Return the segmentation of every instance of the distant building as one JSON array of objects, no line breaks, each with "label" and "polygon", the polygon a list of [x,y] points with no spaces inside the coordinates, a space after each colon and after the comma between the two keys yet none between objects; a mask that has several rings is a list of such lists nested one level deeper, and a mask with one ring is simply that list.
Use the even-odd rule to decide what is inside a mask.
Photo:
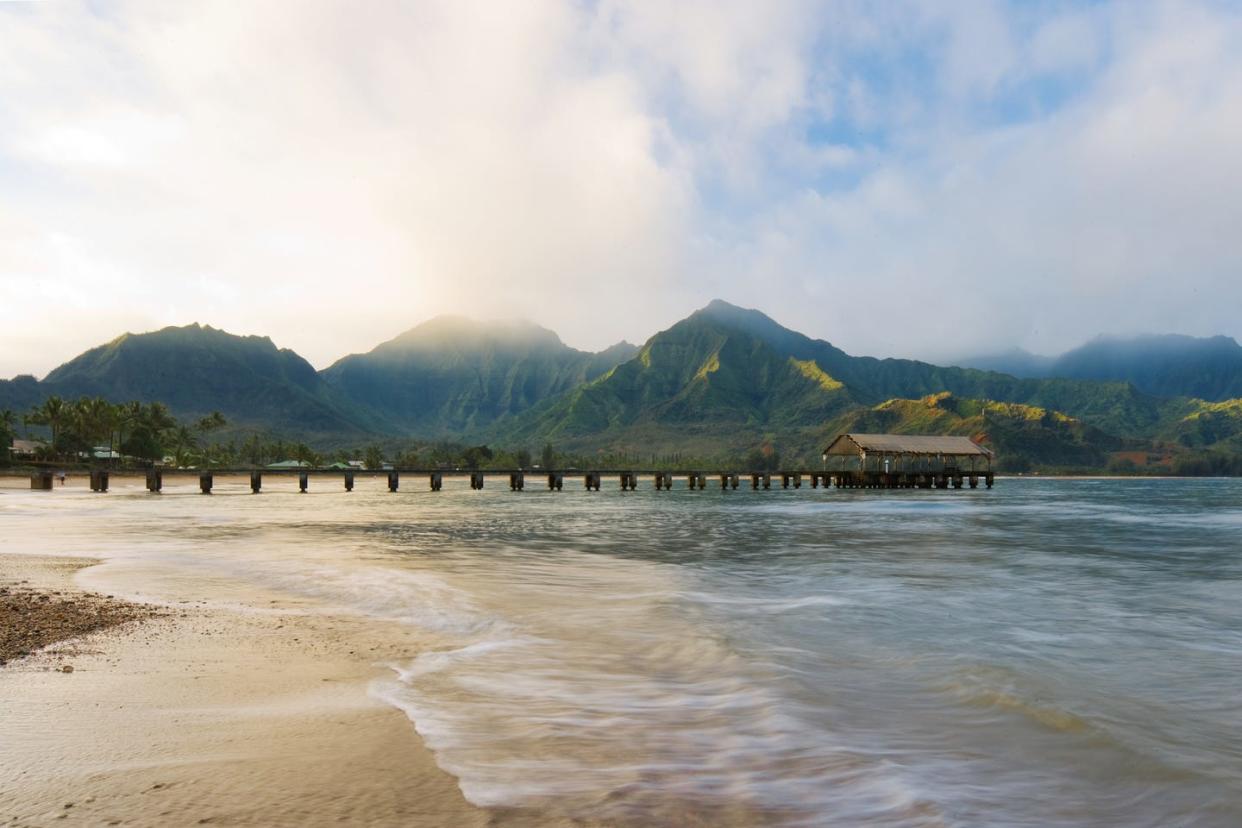
[{"label": "distant building", "polygon": [[823,458],[828,471],[858,471],[887,473],[924,472],[990,472],[993,452],[964,436],[907,435],[849,433],[840,435],[824,450]]},{"label": "distant building", "polygon": [[268,464],[266,468],[273,469],[287,469],[310,468],[311,464],[305,461],[289,460],[286,460]]},{"label": "distant building", "polygon": [[32,459],[36,456],[40,449],[46,448],[46,444],[40,441],[21,439],[14,439],[9,449],[10,455],[16,459]]}]

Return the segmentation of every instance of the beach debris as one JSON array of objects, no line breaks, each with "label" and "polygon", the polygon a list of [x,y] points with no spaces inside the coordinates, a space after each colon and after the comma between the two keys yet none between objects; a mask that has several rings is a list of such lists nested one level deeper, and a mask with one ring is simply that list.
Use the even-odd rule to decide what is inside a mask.
[{"label": "beach debris", "polygon": [[[78,638],[87,634],[136,620],[149,618],[159,613],[156,608],[107,598],[96,594],[43,590],[10,582],[0,589],[0,667],[56,643]],[[64,673],[71,673],[74,669],[71,664],[55,668]]]}]

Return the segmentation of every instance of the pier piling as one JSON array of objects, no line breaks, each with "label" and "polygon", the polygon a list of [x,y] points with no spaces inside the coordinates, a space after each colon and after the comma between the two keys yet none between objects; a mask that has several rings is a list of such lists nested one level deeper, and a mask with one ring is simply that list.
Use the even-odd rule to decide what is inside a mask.
[{"label": "pier piling", "polygon": [[149,469],[146,475],[146,487],[148,491],[157,493],[162,490],[162,473],[156,469]]},{"label": "pier piling", "polygon": [[109,473],[104,470],[95,470],[90,472],[90,487],[92,491],[106,493],[109,486]]},{"label": "pier piling", "polygon": [[309,485],[309,474],[306,472],[299,472],[299,489],[300,493],[306,493]]},{"label": "pier piling", "polygon": [[442,491],[442,474],[438,472],[432,472],[429,476],[429,487],[431,491]]},{"label": "pier piling", "polygon": [[388,490],[394,493],[398,491],[399,485],[399,473],[395,471],[390,471],[387,476]]},{"label": "pier piling", "polygon": [[355,473],[352,471],[347,471],[344,475],[344,487],[346,492],[352,492],[354,488],[355,478]]},{"label": "pier piling", "polygon": [[53,473],[45,471],[42,471],[31,474],[30,479],[30,486],[31,490],[49,491],[53,489]]},{"label": "pier piling", "polygon": [[257,471],[251,471],[250,476],[250,487],[253,494],[257,494],[260,493],[262,485],[262,474]]},{"label": "pier piling", "polygon": [[211,494],[213,486],[213,474],[205,472],[199,475],[200,492],[203,494]]},{"label": "pier piling", "polygon": [[480,472],[472,472],[470,476],[470,481],[471,489],[476,490],[481,490],[484,486],[484,475]]}]

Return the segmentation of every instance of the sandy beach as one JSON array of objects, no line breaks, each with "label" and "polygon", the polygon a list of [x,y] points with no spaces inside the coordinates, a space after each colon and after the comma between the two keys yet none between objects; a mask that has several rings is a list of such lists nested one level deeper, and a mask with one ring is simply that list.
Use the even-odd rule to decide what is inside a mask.
[{"label": "sandy beach", "polygon": [[[367,696],[367,685],[384,672],[382,663],[419,651],[417,636],[360,620],[246,605],[233,612],[189,604],[51,645],[0,669],[0,824],[179,825],[307,825],[351,823],[421,825],[545,824],[533,814],[489,812],[466,803],[452,777],[438,769],[404,714]],[[50,556],[0,555],[0,586],[80,596],[75,577],[96,561]]]}]

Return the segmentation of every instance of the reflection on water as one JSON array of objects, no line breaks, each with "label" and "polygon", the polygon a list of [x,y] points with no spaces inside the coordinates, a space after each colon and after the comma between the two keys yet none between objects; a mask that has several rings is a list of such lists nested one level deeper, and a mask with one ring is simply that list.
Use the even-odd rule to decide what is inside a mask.
[{"label": "reflection on water", "polygon": [[208,497],[120,490],[105,496],[13,492],[0,495],[1,551],[34,549],[38,538],[59,551],[116,556],[114,564],[87,573],[110,588],[168,600],[228,600],[230,583],[245,582],[320,610],[359,613],[428,630],[438,645],[399,664],[372,691],[405,712],[471,801],[484,806],[520,805],[613,822],[929,825],[1242,825],[1242,484],[1234,481],[1003,481],[991,492],[688,491],[623,493],[470,491],[462,484],[437,494],[360,490],[245,495],[243,484]]}]

